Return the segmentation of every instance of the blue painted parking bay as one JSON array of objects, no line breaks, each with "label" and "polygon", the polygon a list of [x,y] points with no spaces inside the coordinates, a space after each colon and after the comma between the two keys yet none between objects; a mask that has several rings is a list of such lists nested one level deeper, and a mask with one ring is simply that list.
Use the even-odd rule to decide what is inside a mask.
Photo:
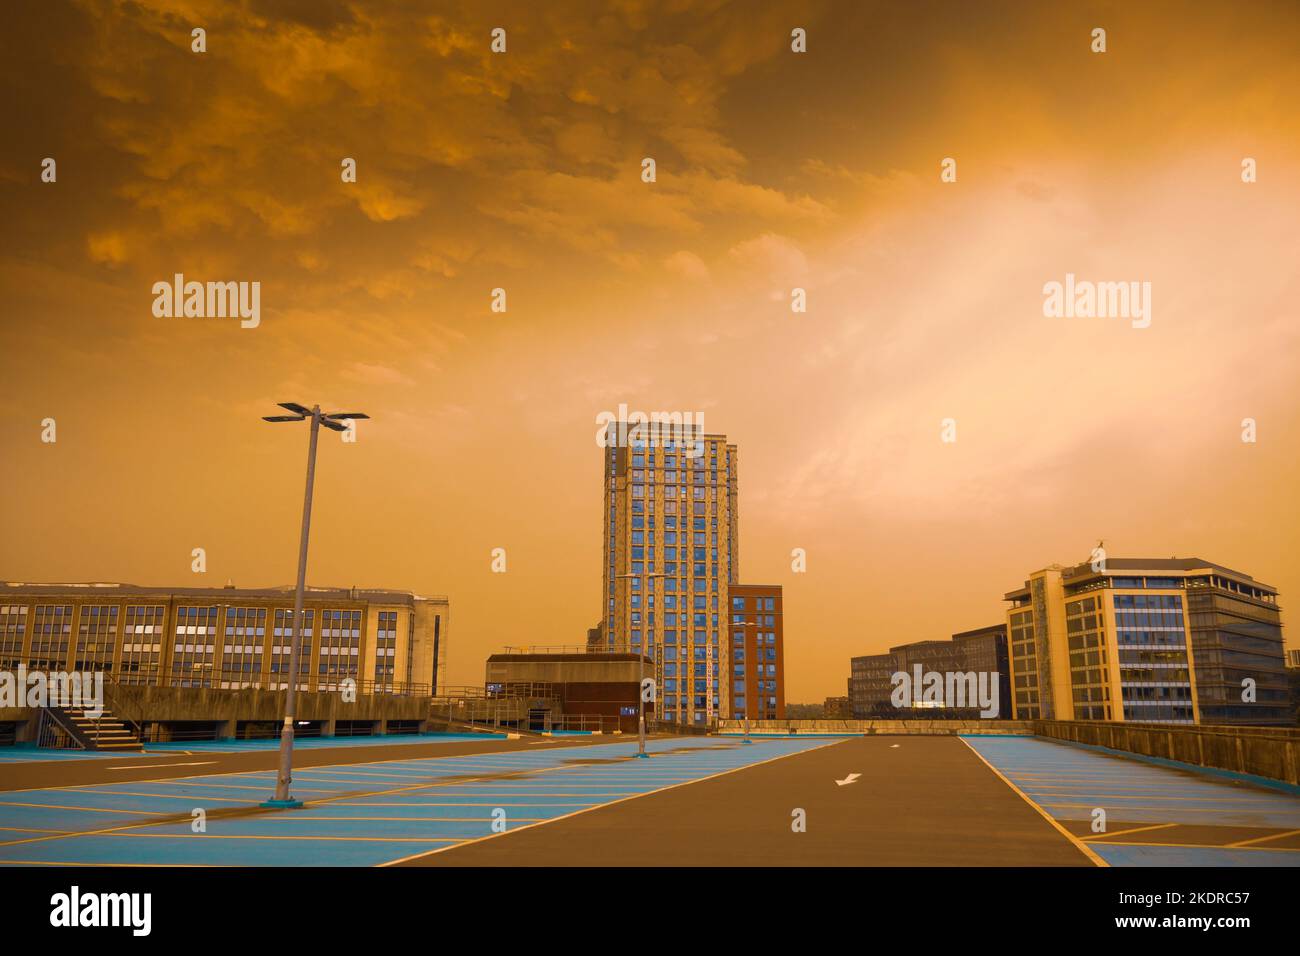
[{"label": "blue painted parking bay", "polygon": [[[1007,780],[1111,866],[1300,866],[1300,796],[1241,780],[1149,763],[1115,754],[1033,737],[971,736],[963,739]],[[1106,832],[1093,832],[1092,823],[1097,809],[1105,810]]]},{"label": "blue painted parking bay", "polygon": [[[294,773],[293,793],[307,803],[301,810],[265,811],[256,808],[275,789],[273,770],[0,793],[0,865],[380,865],[493,835],[494,818],[508,831],[826,745],[826,739],[767,740],[748,745],[717,738],[654,739],[647,744],[651,760],[635,760],[636,742],[531,751],[515,751],[304,768]],[[192,832],[193,810],[206,812],[206,832]]]},{"label": "blue painted parking bay", "polygon": [[[332,749],[350,747],[401,746],[507,739],[507,733],[435,733],[396,735],[374,735],[343,737],[298,737],[295,742],[295,749]],[[279,737],[252,739],[232,739],[150,743],[143,744],[145,754],[163,754],[167,755],[254,752],[279,749]],[[140,753],[101,752],[71,749],[46,749],[29,746],[0,748],[0,763],[20,763],[56,760],[123,759],[138,757]]]}]

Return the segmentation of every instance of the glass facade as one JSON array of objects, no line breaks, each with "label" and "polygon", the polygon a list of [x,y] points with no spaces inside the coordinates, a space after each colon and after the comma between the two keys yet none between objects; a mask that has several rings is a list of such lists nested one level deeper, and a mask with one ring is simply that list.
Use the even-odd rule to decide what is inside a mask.
[{"label": "glass facade", "polygon": [[1120,669],[1121,690],[1125,720],[1167,723],[1194,723],[1194,714],[1188,642],[1182,597],[1178,594],[1133,594],[1117,593],[1112,595]]}]

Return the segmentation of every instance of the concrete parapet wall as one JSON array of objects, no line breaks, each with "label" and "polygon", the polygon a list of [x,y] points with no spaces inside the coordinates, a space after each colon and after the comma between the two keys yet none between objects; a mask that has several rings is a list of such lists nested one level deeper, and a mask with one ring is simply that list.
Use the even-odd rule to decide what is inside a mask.
[{"label": "concrete parapet wall", "polygon": [[[228,724],[232,730],[236,722],[252,721],[281,722],[284,714],[286,690],[159,687],[141,685],[106,688],[106,706],[119,719],[142,723],[198,722]],[[296,696],[296,716],[298,720],[324,722],[331,727],[337,721],[363,722],[372,721],[381,728],[389,721],[428,721],[430,698],[387,695],[357,695],[354,702],[346,702],[339,692],[298,692]],[[7,708],[0,712],[0,720],[35,726],[40,711],[33,708]]]},{"label": "concrete parapet wall", "polygon": [[1039,736],[1095,746],[1215,769],[1257,776],[1300,787],[1300,728],[1241,728],[1222,726],[1163,726],[1150,724],[1052,721],[1033,721]]},{"label": "concrete parapet wall", "polygon": [[[1255,776],[1300,787],[1300,728],[1163,725],[1134,723],[1073,721],[939,720],[790,719],[750,721],[749,732],[757,735],[822,734],[875,735],[1031,734],[1057,740],[1089,745],[1207,768]],[[722,720],[717,731],[723,734],[744,733],[743,721]]]},{"label": "concrete parapet wall", "polygon": [[[940,735],[967,734],[1034,734],[1032,722],[976,719],[968,720],[901,720],[879,719],[782,719],[778,720],[751,720],[748,727],[752,734],[765,734]],[[743,733],[745,728],[742,720],[724,720],[719,723],[718,732],[725,734]]]}]

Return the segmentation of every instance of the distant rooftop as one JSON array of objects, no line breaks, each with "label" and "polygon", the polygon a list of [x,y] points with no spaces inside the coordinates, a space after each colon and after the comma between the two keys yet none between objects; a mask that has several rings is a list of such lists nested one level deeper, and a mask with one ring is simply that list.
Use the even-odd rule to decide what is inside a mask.
[{"label": "distant rooftop", "polygon": [[[1109,558],[1105,559],[1105,573],[1109,574],[1118,570],[1169,571],[1185,571],[1207,569],[1215,570],[1242,580],[1254,581],[1251,575],[1197,558]],[[1090,562],[1086,561],[1063,569],[1064,577],[1069,578],[1088,576],[1099,572],[1093,572]]]},{"label": "distant rooftop", "polygon": [[[250,598],[284,598],[294,595],[294,585],[284,585],[260,588],[239,588],[230,583],[223,587],[151,587],[125,583],[105,582],[33,583],[6,581],[0,584],[0,596],[9,594],[53,595],[91,592],[127,596],[143,596],[164,595],[228,600],[233,597]],[[311,600],[345,600],[396,603],[412,603],[417,600],[448,600],[444,595],[421,596],[409,590],[307,586],[304,597]]]},{"label": "distant rooftop", "polygon": [[[1071,566],[1049,565],[1048,569],[1060,571],[1064,582],[1073,584],[1091,578],[1132,576],[1135,572],[1154,572],[1158,573],[1179,572],[1212,571],[1268,591],[1277,591],[1272,586],[1255,580],[1251,575],[1195,557],[1187,558],[1120,558],[1107,556],[1104,562],[1104,571],[1094,571],[1091,562],[1087,561]],[[1014,600],[1028,593],[1028,581],[1024,586],[1011,590],[1004,595],[1004,600]]]}]

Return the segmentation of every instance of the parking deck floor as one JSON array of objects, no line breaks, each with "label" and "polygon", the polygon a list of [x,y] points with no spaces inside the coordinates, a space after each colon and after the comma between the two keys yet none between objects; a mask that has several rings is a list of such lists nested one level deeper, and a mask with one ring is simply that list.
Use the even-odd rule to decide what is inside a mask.
[{"label": "parking deck floor", "polygon": [[[74,865],[377,865],[494,834],[493,826],[512,830],[826,745],[827,740],[775,741],[749,747],[707,737],[650,740],[651,760],[635,760],[636,742],[580,747],[537,748],[510,752],[309,767],[295,771],[293,792],[308,805],[295,811],[264,811],[255,806],[273,790],[275,774],[271,770],[0,793],[0,863]],[[206,821],[202,832],[195,832],[196,810]]]},{"label": "parking deck floor", "polygon": [[[1163,766],[1044,739],[988,736],[967,738],[968,744],[1010,782],[1110,864],[1148,866],[1300,866],[1300,797],[1280,790],[1267,789],[1250,782]],[[1098,810],[1104,811],[1105,831],[1095,833],[1092,826]]]},{"label": "parking deck floor", "polygon": [[[303,809],[270,812],[257,806],[274,790],[274,751],[5,765],[0,778],[0,864],[13,865],[716,865],[957,865],[974,866],[1219,865],[1300,865],[1300,796],[1035,738],[877,736],[837,738],[652,738],[649,760],[635,759],[636,740],[469,740],[422,747],[378,746],[304,749],[295,765],[294,794],[307,803]],[[1097,808],[1106,810],[1106,832],[1091,831]]]}]

